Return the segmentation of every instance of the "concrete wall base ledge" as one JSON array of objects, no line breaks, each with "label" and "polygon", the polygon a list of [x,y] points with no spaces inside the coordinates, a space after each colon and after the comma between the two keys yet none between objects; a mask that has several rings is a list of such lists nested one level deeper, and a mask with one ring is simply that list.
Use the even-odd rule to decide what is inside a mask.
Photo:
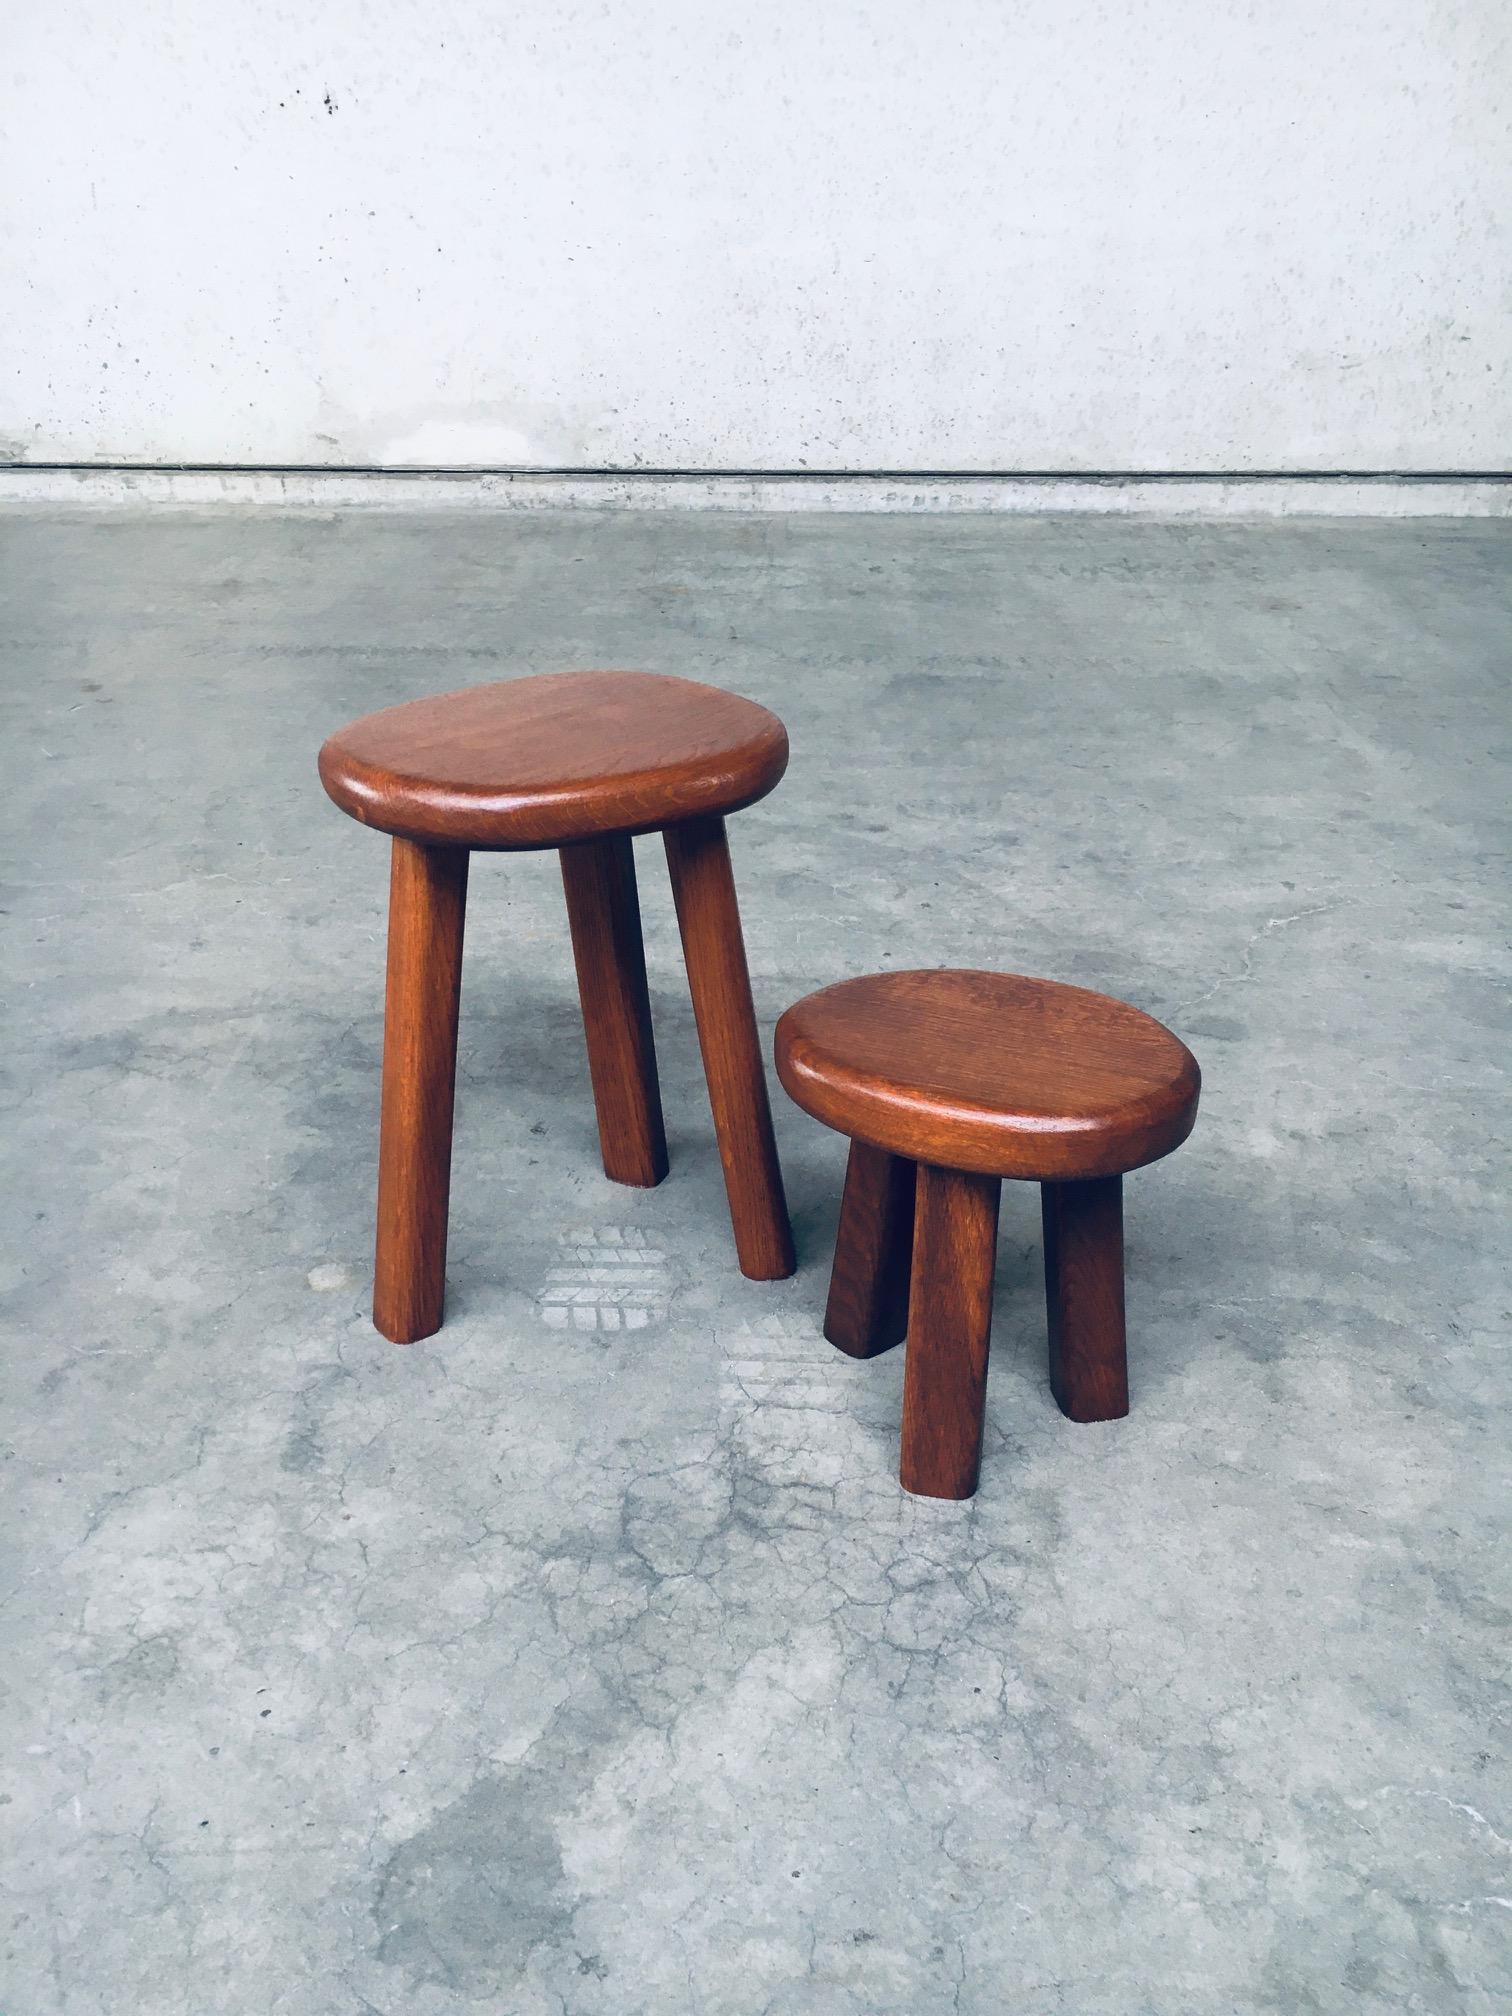
[{"label": "concrete wall base ledge", "polygon": [[1390,517],[1512,517],[1512,475],[1286,474],[1199,476],[751,474],[516,472],[509,471],[75,467],[13,465],[0,469],[0,505],[62,508],[272,508],[282,510],[628,510],[660,511],[1086,514],[1206,518],[1283,517],[1298,515]]}]

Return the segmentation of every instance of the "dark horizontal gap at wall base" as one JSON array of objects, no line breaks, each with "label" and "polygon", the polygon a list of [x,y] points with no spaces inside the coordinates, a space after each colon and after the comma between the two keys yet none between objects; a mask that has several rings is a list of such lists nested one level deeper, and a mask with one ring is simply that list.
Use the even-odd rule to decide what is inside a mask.
[{"label": "dark horizontal gap at wall base", "polygon": [[1254,469],[1219,471],[1147,470],[1002,470],[704,469],[632,467],[568,467],[477,465],[385,465],[135,462],[24,462],[0,462],[0,473],[157,474],[457,478],[560,478],[570,480],[798,481],[937,482],[1067,482],[1102,484],[1150,483],[1329,482],[1431,483],[1512,481],[1512,470],[1341,469],[1320,471]]}]

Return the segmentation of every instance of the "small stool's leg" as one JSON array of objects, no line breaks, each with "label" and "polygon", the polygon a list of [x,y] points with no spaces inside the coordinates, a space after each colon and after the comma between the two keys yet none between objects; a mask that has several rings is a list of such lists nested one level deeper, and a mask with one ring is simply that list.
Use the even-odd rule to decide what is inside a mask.
[{"label": "small stool's leg", "polygon": [[411,1343],[439,1329],[443,1312],[458,1012],[468,864],[468,850],[453,846],[426,846],[396,837],[392,854],[373,1323],[394,1343]]},{"label": "small stool's leg", "polygon": [[983,1427],[1000,1191],[999,1178],[920,1165],[918,1170],[912,1281],[903,1403],[901,1482],[911,1493],[949,1499],[968,1499],[977,1488]]},{"label": "small stool's leg", "polygon": [[907,1326],[915,1193],[916,1164],[860,1141],[851,1142],[824,1327],[825,1338],[853,1357],[870,1358],[902,1342]]},{"label": "small stool's leg", "polygon": [[561,847],[560,856],[605,1174],[616,1182],[645,1187],[657,1185],[667,1173],[668,1162],[648,994],[632,842],[626,834]]},{"label": "small stool's leg", "polygon": [[1129,1412],[1125,1327],[1121,1177],[1041,1184],[1051,1389],[1062,1412],[1076,1422],[1093,1422],[1121,1418]]},{"label": "small stool's leg", "polygon": [[794,1272],[794,1250],[772,1126],[762,1055],[757,1035],[745,952],[723,819],[709,816],[668,827],[664,839],[740,1267],[748,1279],[784,1279]]}]

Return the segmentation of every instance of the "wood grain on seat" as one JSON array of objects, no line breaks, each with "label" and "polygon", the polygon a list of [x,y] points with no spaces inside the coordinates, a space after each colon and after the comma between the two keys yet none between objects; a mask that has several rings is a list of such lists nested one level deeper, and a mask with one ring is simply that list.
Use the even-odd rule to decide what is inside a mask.
[{"label": "wood grain on seat", "polygon": [[507,681],[414,701],[361,718],[331,737],[319,753],[320,776],[330,797],[349,815],[377,829],[414,840],[496,850],[540,848],[615,833],[650,832],[688,819],[734,812],[772,791],[788,761],[788,735],[776,715],[744,698],[674,676],[628,671],[575,671]]},{"label": "wood grain on seat", "polygon": [[1196,1061],[1180,1040],[1153,1018],[1126,1004],[1080,988],[1014,975],[958,970],[909,970],[849,980],[806,997],[783,1014],[775,1036],[779,1079],[794,1101],[826,1125],[891,1153],[946,1169],[1033,1180],[1074,1180],[1122,1173],[1168,1154],[1186,1138],[1195,1120],[1201,1079]]}]

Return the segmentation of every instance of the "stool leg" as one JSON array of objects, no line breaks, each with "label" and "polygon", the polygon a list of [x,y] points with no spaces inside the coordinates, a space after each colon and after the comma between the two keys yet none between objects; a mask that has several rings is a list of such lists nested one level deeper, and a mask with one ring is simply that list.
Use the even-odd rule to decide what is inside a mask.
[{"label": "stool leg", "polygon": [[869,1359],[902,1342],[907,1326],[917,1165],[860,1141],[851,1142],[824,1327],[825,1338],[852,1357]]},{"label": "stool leg", "polygon": [[373,1320],[379,1332],[398,1344],[416,1341],[439,1329],[443,1312],[458,1012],[468,864],[465,847],[421,845],[396,837],[392,854]]},{"label": "stool leg", "polygon": [[651,1187],[666,1177],[668,1162],[649,1003],[632,841],[625,834],[563,846],[560,855],[605,1175],[622,1184]]},{"label": "stool leg", "polygon": [[977,1488],[983,1427],[1000,1191],[999,1178],[920,1165],[918,1169],[912,1281],[904,1388],[900,1478],[906,1491],[946,1499],[969,1499]]},{"label": "stool leg", "polygon": [[1093,1422],[1122,1418],[1129,1413],[1125,1323],[1121,1177],[1115,1176],[1090,1180],[1041,1184],[1051,1388],[1061,1411],[1075,1422]]},{"label": "stool leg", "polygon": [[741,1272],[753,1280],[787,1279],[795,1269],[794,1249],[772,1127],[762,1055],[757,1035],[745,952],[723,818],[708,816],[666,828],[664,840]]}]

